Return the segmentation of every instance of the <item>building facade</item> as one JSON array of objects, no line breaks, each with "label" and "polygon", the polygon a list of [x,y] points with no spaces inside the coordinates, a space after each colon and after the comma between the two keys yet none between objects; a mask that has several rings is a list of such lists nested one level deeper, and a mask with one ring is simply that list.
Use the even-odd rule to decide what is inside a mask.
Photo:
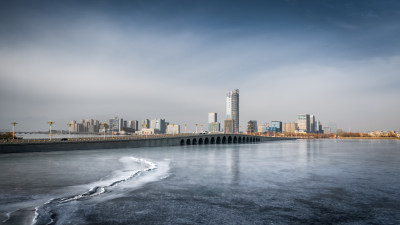
[{"label": "building facade", "polygon": [[143,121],[142,119],[141,128],[143,129],[150,128],[150,120],[148,119],[144,119]]},{"label": "building facade", "polygon": [[293,123],[283,123],[282,128],[282,132],[285,133],[295,133],[298,129],[297,123],[291,122]]},{"label": "building facade", "polygon": [[167,134],[180,134],[180,125],[174,125],[176,124],[172,125],[171,124],[167,126]]},{"label": "building facade", "polygon": [[208,123],[216,123],[217,121],[217,113],[209,113],[208,116]]},{"label": "building facade", "polygon": [[271,121],[270,127],[274,127],[276,128],[276,132],[282,132],[282,122],[280,121]]},{"label": "building facade", "polygon": [[251,121],[248,121],[247,128],[247,132],[250,133],[256,133],[257,131],[257,121],[253,120],[249,120]]},{"label": "building facade", "polygon": [[234,128],[234,121],[231,119],[226,119],[224,122],[224,133],[235,133],[233,132]]},{"label": "building facade", "polygon": [[110,131],[114,132],[118,132],[120,128],[119,129],[120,121],[118,117],[112,117],[114,118],[110,118],[109,121],[109,127]]},{"label": "building facade", "polygon": [[220,132],[220,123],[218,122],[214,122],[216,123],[208,123],[208,132],[212,133],[215,132]]},{"label": "building facade", "polygon": [[303,133],[310,133],[310,115],[308,114],[300,114],[298,115],[297,116],[298,132]]},{"label": "building facade", "polygon": [[234,133],[239,132],[239,89],[234,89],[236,90],[230,91],[227,93],[226,102],[226,111],[227,119],[232,119],[233,121],[233,129],[231,133]]},{"label": "building facade", "polygon": [[165,124],[165,119],[153,119],[155,120],[151,120],[150,125],[151,123],[150,128],[153,129],[154,129],[154,133],[159,134],[164,134],[166,129]]}]

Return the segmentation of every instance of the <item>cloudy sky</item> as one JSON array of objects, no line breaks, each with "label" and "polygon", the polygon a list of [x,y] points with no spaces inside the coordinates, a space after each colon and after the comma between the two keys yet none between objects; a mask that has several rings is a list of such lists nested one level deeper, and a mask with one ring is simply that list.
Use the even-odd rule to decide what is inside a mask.
[{"label": "cloudy sky", "polygon": [[217,112],[220,122],[225,118],[225,98],[227,90],[240,89],[240,123],[244,126],[249,119],[256,120],[260,123],[275,120],[286,122],[295,121],[297,114],[304,113],[314,114],[324,124],[335,121],[338,127],[347,131],[384,130],[400,130],[400,2],[395,0],[357,0],[339,1],[335,0],[220,1],[163,1],[141,0],[137,1],[0,1],[0,130],[11,129],[10,122],[17,121],[19,130],[47,130],[46,121],[52,120],[56,122],[55,129],[67,129],[66,124],[72,120],[94,118],[103,121],[116,116],[126,119],[163,118],[175,124],[206,124],[208,112]]}]

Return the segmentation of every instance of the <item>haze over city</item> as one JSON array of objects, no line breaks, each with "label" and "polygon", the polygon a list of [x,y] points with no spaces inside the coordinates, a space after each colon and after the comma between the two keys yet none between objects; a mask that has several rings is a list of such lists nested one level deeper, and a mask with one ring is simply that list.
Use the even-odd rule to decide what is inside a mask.
[{"label": "haze over city", "polygon": [[337,126],[347,131],[384,130],[398,130],[400,110],[400,43],[400,3],[396,1],[265,1],[238,2],[224,1],[122,1],[61,2],[45,1],[36,2],[15,1],[0,3],[0,129],[11,129],[10,122],[17,121],[21,130],[48,130],[47,120],[57,121],[53,129],[67,129],[66,124],[74,119],[96,118],[105,121],[114,116],[130,119],[141,120],[145,118],[165,118],[169,121],[182,124],[206,123],[208,112],[217,112],[221,122],[225,114],[225,95],[228,90],[240,88],[240,124],[244,126],[249,119],[264,122],[273,120],[296,121],[296,115],[303,113],[315,114],[323,122],[335,122]]}]

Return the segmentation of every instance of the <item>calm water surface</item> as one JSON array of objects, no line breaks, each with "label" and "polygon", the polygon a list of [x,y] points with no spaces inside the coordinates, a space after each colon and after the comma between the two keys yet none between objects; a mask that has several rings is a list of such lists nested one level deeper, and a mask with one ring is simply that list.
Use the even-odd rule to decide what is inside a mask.
[{"label": "calm water surface", "polygon": [[81,151],[0,155],[0,219],[3,224],[103,224],[400,224],[400,142],[391,140],[299,140],[248,144],[211,145]]}]

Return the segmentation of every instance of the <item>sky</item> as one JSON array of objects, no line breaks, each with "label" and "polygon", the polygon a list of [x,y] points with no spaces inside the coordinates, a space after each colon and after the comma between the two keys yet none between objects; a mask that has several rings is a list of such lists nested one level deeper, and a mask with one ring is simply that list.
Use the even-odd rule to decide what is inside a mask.
[{"label": "sky", "polygon": [[0,1],[0,131],[10,130],[12,121],[18,122],[17,131],[35,131],[48,129],[47,120],[55,121],[53,129],[66,129],[69,121],[93,118],[104,122],[115,116],[130,120],[165,118],[168,122],[178,124],[207,124],[208,112],[217,112],[219,123],[225,119],[226,92],[235,89],[240,89],[240,123],[244,128],[249,120],[257,120],[259,124],[272,121],[296,122],[296,114],[313,114],[324,125],[333,122],[345,131],[400,130],[400,2],[395,0],[345,0],[227,1],[173,1],[135,0],[123,1]]}]

